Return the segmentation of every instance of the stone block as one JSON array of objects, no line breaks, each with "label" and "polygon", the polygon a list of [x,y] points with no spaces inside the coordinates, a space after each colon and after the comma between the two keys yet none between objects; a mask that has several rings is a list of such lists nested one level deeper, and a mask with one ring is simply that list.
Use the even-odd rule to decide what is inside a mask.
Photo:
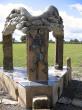
[{"label": "stone block", "polygon": [[51,101],[52,99],[51,100],[52,97],[52,87],[45,85],[47,86],[43,85],[40,85],[40,83],[37,87],[36,85],[32,86],[31,85],[26,87],[25,87],[20,84],[18,87],[19,96],[18,99],[19,105],[20,103],[23,107],[30,108],[32,107],[32,101],[35,96],[45,95],[49,97],[50,99]]},{"label": "stone block", "polygon": [[63,77],[61,77],[58,81],[54,83],[52,87],[53,87],[53,93],[52,91],[53,95],[53,105],[55,105],[58,99],[61,95],[63,90]]},{"label": "stone block", "polygon": [[63,90],[63,78],[62,76],[58,82],[58,99],[61,95]]},{"label": "stone block", "polygon": [[9,94],[14,100],[18,100],[18,90],[16,82],[9,77],[7,75],[3,74],[3,78],[2,79],[3,83],[7,90]]},{"label": "stone block", "polygon": [[58,83],[56,83],[55,85],[54,83],[52,95],[53,97],[53,105],[55,106],[56,103],[58,99]]},{"label": "stone block", "polygon": [[50,109],[50,99],[46,96],[42,95],[44,96],[35,96],[32,101],[32,108],[33,110],[40,109]]},{"label": "stone block", "polygon": [[68,77],[69,83],[72,79],[72,69],[70,67],[68,71],[67,70],[68,74]]},{"label": "stone block", "polygon": [[68,86],[69,80],[69,73],[68,70],[66,74],[64,74],[63,79],[63,88],[66,88]]},{"label": "stone block", "polygon": [[[13,98],[16,100],[18,99],[18,103],[24,107],[30,109],[28,108],[32,109],[33,104],[33,100],[35,97],[42,96],[47,96],[50,100],[52,106],[50,107],[54,107],[57,101],[61,95],[63,90],[63,86],[66,87],[67,87],[69,81],[69,77],[70,71],[66,68],[63,70],[55,70],[54,74],[52,70],[51,72],[47,83],[47,81],[39,81],[35,82],[31,81],[25,79],[25,80],[18,81],[18,83],[16,83],[13,79],[15,78],[9,76],[12,76],[12,72],[10,73],[5,72],[1,74],[0,73],[0,78],[1,78],[3,82],[2,84],[4,84],[7,89],[9,93],[12,97]],[[43,100],[42,104],[44,102]]]},{"label": "stone block", "polygon": [[82,100],[78,99],[76,99],[74,98],[72,102],[72,105],[79,107],[81,107],[82,109]]}]

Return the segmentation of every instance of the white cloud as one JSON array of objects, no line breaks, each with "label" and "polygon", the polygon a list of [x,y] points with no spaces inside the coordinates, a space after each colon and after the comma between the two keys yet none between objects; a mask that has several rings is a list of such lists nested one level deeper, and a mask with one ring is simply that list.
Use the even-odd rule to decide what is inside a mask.
[{"label": "white cloud", "polygon": [[78,38],[76,39],[82,40],[81,35],[82,37],[82,18],[76,17],[76,18],[73,16],[69,15],[64,11],[60,11],[60,15],[62,16],[64,23],[64,27],[65,39],[70,40],[68,39],[73,39]]},{"label": "white cloud", "polygon": [[70,5],[70,7],[78,11],[78,13],[79,11],[82,16],[82,4],[78,3],[76,4],[74,4]]},{"label": "white cloud", "polygon": [[[69,14],[65,11],[60,11],[60,15],[62,16],[64,23],[64,27],[65,39],[68,40],[72,39],[77,38],[82,40],[81,35],[82,37],[82,19],[78,17],[76,19],[74,16],[68,15]],[[44,11],[48,8],[46,7],[45,9],[36,11],[37,10],[33,10],[33,8],[23,4],[4,4],[6,5],[0,4],[0,39],[0,41],[2,37],[1,36],[2,36],[2,32],[5,21],[5,19],[13,8],[21,7],[25,7],[31,14],[37,16],[35,15],[39,15],[43,13],[43,11]],[[16,30],[13,36],[18,40],[20,39],[21,34],[22,33]],[[55,39],[53,38],[51,32],[50,35],[50,39],[54,39],[53,40]],[[70,7],[75,7],[73,5]],[[80,9],[81,11],[81,6]]]}]

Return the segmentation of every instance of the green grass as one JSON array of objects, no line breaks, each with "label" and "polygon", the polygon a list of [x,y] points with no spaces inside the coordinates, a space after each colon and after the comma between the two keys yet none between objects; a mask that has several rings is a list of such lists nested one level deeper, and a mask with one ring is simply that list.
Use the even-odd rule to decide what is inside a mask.
[{"label": "green grass", "polygon": [[72,61],[72,66],[75,67],[82,67],[82,44],[65,44],[64,47],[64,65],[66,62],[66,57],[70,57]]},{"label": "green grass", "polygon": [[[66,59],[67,57],[71,57],[72,61],[72,66],[75,67],[81,67],[82,65],[82,44],[64,44],[64,65],[66,65]],[[26,61],[26,55],[27,57],[26,52],[26,45],[24,44],[13,44],[13,60],[14,66],[25,66],[27,62]],[[51,43],[49,44],[49,48],[48,55],[49,65],[54,65],[55,61],[55,51],[56,53],[55,48],[55,44]],[[3,60],[2,62],[3,56],[2,46],[0,43],[0,66],[2,66]]]}]

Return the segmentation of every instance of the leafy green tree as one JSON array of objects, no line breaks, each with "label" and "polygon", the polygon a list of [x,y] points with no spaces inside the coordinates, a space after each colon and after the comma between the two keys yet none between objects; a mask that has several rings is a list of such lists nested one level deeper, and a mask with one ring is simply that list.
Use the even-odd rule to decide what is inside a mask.
[{"label": "leafy green tree", "polygon": [[21,42],[25,43],[26,41],[26,35],[22,35],[24,36],[21,36]]}]

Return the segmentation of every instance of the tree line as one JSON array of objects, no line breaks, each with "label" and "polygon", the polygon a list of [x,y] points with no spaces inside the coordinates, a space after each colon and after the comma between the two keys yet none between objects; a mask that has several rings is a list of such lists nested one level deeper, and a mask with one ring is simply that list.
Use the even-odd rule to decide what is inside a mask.
[{"label": "tree line", "polygon": [[[64,39],[64,43],[69,43],[74,44],[78,44],[82,43],[82,41],[81,41],[77,39],[72,39],[69,41],[65,41]],[[26,36],[22,36],[21,38],[21,42],[25,43],[26,41]],[[49,39],[49,43],[54,43],[56,41],[50,40]]]},{"label": "tree line", "polygon": [[[77,39],[72,39],[69,41],[64,40],[64,43],[69,44],[82,44],[82,41],[81,41]],[[26,41],[26,35],[22,35],[24,36],[21,36],[20,40],[21,42],[20,43],[25,43]],[[14,38],[12,38],[12,42],[14,43],[18,43],[20,42],[18,41]],[[51,40],[49,40],[49,43],[55,43],[55,41]],[[0,42],[1,44],[2,42],[3,41]]]}]

